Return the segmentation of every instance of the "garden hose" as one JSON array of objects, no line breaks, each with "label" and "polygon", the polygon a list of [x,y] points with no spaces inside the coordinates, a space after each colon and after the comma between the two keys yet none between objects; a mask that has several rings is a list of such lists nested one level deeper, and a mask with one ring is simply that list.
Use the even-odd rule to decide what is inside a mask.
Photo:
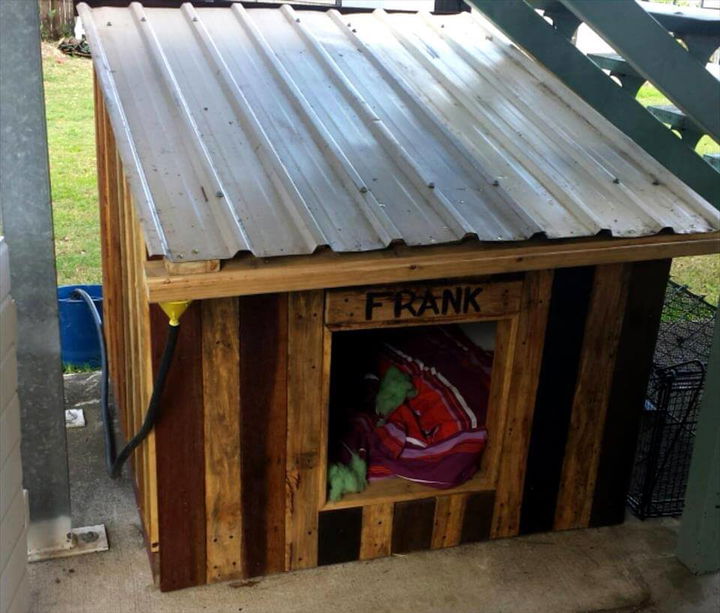
[{"label": "garden hose", "polygon": [[160,414],[160,401],[174,353],[179,332],[179,319],[191,302],[181,301],[160,304],[169,319],[166,341],[159,367],[154,383],[153,390],[141,428],[122,449],[118,455],[116,451],[115,433],[109,403],[109,378],[106,349],[104,339],[102,318],[90,295],[82,289],[75,289],[70,298],[79,297],[84,301],[90,310],[94,321],[101,353],[101,415],[104,429],[106,470],[112,479],[118,478],[126,461],[152,430]]}]

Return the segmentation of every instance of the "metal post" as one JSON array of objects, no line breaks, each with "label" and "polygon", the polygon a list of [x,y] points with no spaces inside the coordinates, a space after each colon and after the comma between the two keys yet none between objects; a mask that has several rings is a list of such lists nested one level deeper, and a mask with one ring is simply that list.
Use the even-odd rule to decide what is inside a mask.
[{"label": "metal post", "polygon": [[685,509],[683,513],[677,552],[678,557],[694,574],[707,573],[720,570],[720,326],[716,315],[714,335],[705,388],[698,418],[696,435],[686,493]]},{"label": "metal post", "polygon": [[0,5],[0,204],[5,236],[9,248],[11,281],[18,314],[17,335],[18,391],[21,404],[23,481],[29,493],[30,523],[28,534],[28,551],[41,552],[71,548],[71,515],[57,306],[55,266],[40,46],[40,27],[37,1],[24,0],[1,0]]}]

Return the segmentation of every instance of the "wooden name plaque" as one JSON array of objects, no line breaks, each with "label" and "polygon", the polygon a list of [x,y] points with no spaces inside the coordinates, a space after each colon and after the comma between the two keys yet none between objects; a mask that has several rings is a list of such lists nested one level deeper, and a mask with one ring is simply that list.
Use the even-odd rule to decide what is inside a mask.
[{"label": "wooden name plaque", "polygon": [[328,290],[326,302],[326,324],[331,328],[348,328],[420,325],[439,322],[466,321],[503,318],[517,313],[520,308],[522,280],[474,282],[470,280],[460,280],[454,283],[435,284],[431,283],[387,286],[373,286],[343,290]]}]

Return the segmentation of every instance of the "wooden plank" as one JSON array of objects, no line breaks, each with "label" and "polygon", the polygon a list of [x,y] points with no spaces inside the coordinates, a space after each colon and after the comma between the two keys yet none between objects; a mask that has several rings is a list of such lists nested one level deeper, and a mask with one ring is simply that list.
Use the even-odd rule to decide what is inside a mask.
[{"label": "wooden plank", "polygon": [[321,430],[327,426],[327,407],[322,406],[325,386],[329,385],[329,381],[323,380],[324,366],[324,334],[329,334],[323,325],[324,293],[320,291],[290,293],[288,303],[288,376],[286,494],[286,570],[293,570],[317,566],[317,542],[318,512],[322,503],[319,487],[326,469],[326,459],[322,443]]},{"label": "wooden plank", "polygon": [[610,393],[593,498],[590,526],[599,526],[620,523],[624,520],[625,510],[641,416],[645,403],[647,387],[671,264],[670,259],[651,262],[642,262],[632,265],[627,305],[621,332]]},{"label": "wooden plank", "polygon": [[597,267],[595,275],[583,340],[583,344],[559,489],[554,526],[556,530],[587,527],[589,523],[606,414],[615,362],[625,309],[628,287],[630,266],[621,264]]},{"label": "wooden plank", "polygon": [[594,273],[593,267],[556,270],[554,277],[540,378],[535,407],[528,459],[521,518],[521,533],[527,533],[552,530],[573,400]]},{"label": "wooden plank", "polygon": [[553,273],[547,270],[528,273],[523,290],[523,304],[521,312],[514,322],[515,347],[508,399],[507,418],[503,434],[491,535],[495,538],[518,535],[526,465],[533,411],[540,370]]},{"label": "wooden plank", "polygon": [[359,559],[366,560],[389,556],[391,552],[391,544],[394,506],[392,502],[362,507],[362,528],[360,552]]},{"label": "wooden plank", "polygon": [[[155,428],[157,453],[158,491],[158,512],[160,543],[159,556],[160,590],[167,591],[206,583],[206,540],[204,439],[203,368],[199,355],[202,345],[201,309],[199,303],[193,303],[183,316],[175,354],[161,399],[161,413]],[[165,343],[168,317],[157,307],[151,309],[151,323],[153,343],[153,364],[156,372]]]},{"label": "wooden plank", "polygon": [[436,549],[448,547],[454,547],[460,543],[466,504],[468,495],[463,494],[448,496],[441,496],[437,498],[436,502],[433,533],[432,534],[431,548]]},{"label": "wooden plank", "polygon": [[435,512],[435,498],[426,498],[424,499],[396,503],[394,508],[392,532],[392,553],[408,553],[414,551],[431,549]]},{"label": "wooden plank", "polygon": [[243,539],[241,505],[240,394],[240,327],[238,298],[202,301],[202,345],[205,459],[205,492],[207,559],[207,577],[209,583],[243,576]]},{"label": "wooden plank", "polygon": [[328,291],[326,303],[326,325],[332,329],[355,329],[359,328],[417,325],[493,319],[518,313],[522,284],[522,280],[473,282],[459,279],[456,283],[374,286],[351,289]]},{"label": "wooden plank", "polygon": [[249,576],[260,576],[285,570],[285,493],[283,485],[285,481],[287,414],[287,294],[272,294],[240,298],[240,387],[242,472],[241,476],[244,558],[244,569]]},{"label": "wooden plank", "polygon": [[720,252],[720,232],[699,234],[663,235],[625,239],[601,237],[566,240],[533,240],[495,244],[474,243],[431,247],[399,247],[375,252],[340,254],[329,252],[304,256],[293,256],[262,259],[247,257],[225,262],[221,270],[211,274],[183,275],[169,275],[161,261],[147,263],[148,293],[150,302],[196,298],[211,298],[327,288],[463,277],[658,259]]},{"label": "wooden plank", "polygon": [[[389,502],[393,502],[422,499],[427,497],[429,490],[427,486],[398,478],[396,479],[386,479],[370,483],[366,489],[357,494],[346,494],[338,501],[326,501],[322,506],[322,511],[327,510],[363,506],[370,506]],[[480,491],[493,490],[495,481],[494,471],[488,470],[485,475],[482,469],[462,485],[447,490],[443,490],[443,494],[447,495]]]},{"label": "wooden plank", "polygon": [[466,500],[462,522],[460,537],[460,543],[464,544],[468,543],[484,541],[490,538],[494,510],[495,496],[495,492],[483,492],[469,495]]},{"label": "wooden plank", "polygon": [[495,490],[499,476],[500,458],[503,451],[503,435],[508,417],[510,390],[515,357],[517,318],[498,321],[496,327],[495,344],[486,422],[488,438],[478,473],[472,480],[482,484],[481,490]]},{"label": "wooden plank", "polygon": [[220,270],[220,260],[205,260],[182,262],[174,262],[167,259],[163,260],[166,271],[170,274],[182,275],[208,273],[216,272]]},{"label": "wooden plank", "polygon": [[318,566],[348,562],[358,560],[360,555],[363,514],[361,508],[351,508],[324,512],[319,514],[318,537]]}]

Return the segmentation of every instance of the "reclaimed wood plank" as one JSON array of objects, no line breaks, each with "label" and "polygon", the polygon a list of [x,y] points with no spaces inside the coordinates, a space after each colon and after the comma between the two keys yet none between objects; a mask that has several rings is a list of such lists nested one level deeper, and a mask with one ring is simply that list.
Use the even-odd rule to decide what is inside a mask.
[{"label": "reclaimed wood plank", "polygon": [[436,502],[434,497],[422,499],[396,503],[394,508],[391,547],[392,553],[406,553],[430,549],[432,542]]},{"label": "reclaimed wood plank", "polygon": [[443,496],[439,496],[436,501],[434,524],[431,545],[431,549],[437,549],[456,546],[460,543],[466,504],[468,497],[465,493],[460,495]]},{"label": "reclaimed wood plank", "polygon": [[241,475],[244,557],[244,568],[248,576],[259,576],[285,571],[285,490],[287,411],[287,349],[288,319],[286,294],[269,294],[240,298],[240,349]]},{"label": "reclaimed wood plank", "polygon": [[495,492],[482,492],[468,495],[465,502],[459,541],[462,544],[484,541],[490,538],[494,510],[495,496]]},{"label": "reclaimed wood plank", "polygon": [[394,507],[393,502],[373,505],[362,507],[362,527],[361,542],[359,558],[365,560],[388,556],[391,554],[391,545]]},{"label": "reclaimed wood plank", "polygon": [[626,309],[622,326],[608,404],[595,485],[590,521],[590,526],[601,526],[624,522],[627,492],[629,488],[642,412],[644,408],[648,383],[670,270],[671,260],[647,261],[632,265]]},{"label": "reclaimed wood plank", "polygon": [[528,459],[521,518],[521,533],[528,533],[552,530],[578,370],[584,332],[594,273],[594,267],[557,270],[554,277],[540,378],[535,407]]},{"label": "reclaimed wood plank", "polygon": [[209,273],[220,271],[220,260],[215,259],[211,260],[204,260],[181,262],[174,262],[167,259],[162,259],[166,270],[169,274],[178,275]]},{"label": "reclaimed wood plank", "polygon": [[319,514],[318,533],[318,557],[317,562],[318,566],[342,563],[358,560],[360,555],[363,513],[361,508],[350,508],[323,512]]},{"label": "reclaimed wood plank", "polygon": [[521,242],[490,245],[481,243],[427,247],[399,247],[375,252],[340,254],[330,252],[303,256],[293,256],[264,259],[249,257],[226,261],[220,271],[209,274],[183,275],[169,275],[162,262],[149,262],[146,267],[150,302],[194,298],[208,298],[365,285],[508,273],[658,259],[720,252],[720,232],[698,234],[660,235],[624,239],[599,237],[584,239],[554,240],[530,240]]},{"label": "reclaimed wood plank", "polygon": [[[427,486],[402,479],[386,479],[370,483],[362,492],[355,494],[346,494],[338,501],[326,501],[322,506],[322,510],[327,510],[360,506],[370,506],[383,503],[422,499],[428,497],[430,490]],[[464,493],[476,491],[485,491],[494,489],[493,471],[489,470],[484,475],[482,469],[470,479],[457,487],[442,491],[446,495]]]},{"label": "reclaimed wood plank", "polygon": [[523,301],[520,315],[514,321],[515,346],[508,400],[507,416],[502,439],[502,450],[500,457],[491,534],[492,538],[518,535],[525,474],[533,412],[541,362],[553,274],[551,269],[527,273],[523,291]]},{"label": "reclaimed wood plank", "polygon": [[240,327],[238,298],[202,301],[202,343],[205,461],[205,495],[207,552],[206,557],[208,583],[243,577],[243,541],[241,493],[240,404]]},{"label": "reclaimed wood plank", "polygon": [[605,420],[627,296],[630,266],[625,263],[597,267],[595,274],[586,323],[577,381],[575,390],[555,515],[554,529],[558,530],[585,527],[589,525]]},{"label": "reclaimed wood plank", "polygon": [[286,570],[292,570],[315,567],[317,563],[318,529],[318,512],[323,502],[320,495],[320,485],[325,467],[321,430],[327,426],[326,407],[321,406],[325,395],[323,388],[330,383],[323,379],[324,334],[328,334],[323,325],[324,295],[322,291],[309,292],[297,292],[289,294],[288,317],[288,374],[286,496]]},{"label": "reclaimed wood plank", "polygon": [[[160,401],[161,413],[155,427],[155,436],[157,449],[159,546],[159,585],[163,592],[206,583],[206,562],[205,472],[204,441],[203,366],[197,355],[202,345],[201,309],[199,303],[193,303],[183,315],[175,354]],[[168,320],[158,306],[151,309],[151,324],[153,343],[153,364],[156,373],[165,342]]]},{"label": "reclaimed wood plank", "polygon": [[326,302],[326,325],[332,329],[355,329],[359,328],[420,325],[492,319],[518,313],[523,280],[496,280],[476,281],[462,279],[452,283],[432,284],[432,283],[366,287],[328,291]]}]

